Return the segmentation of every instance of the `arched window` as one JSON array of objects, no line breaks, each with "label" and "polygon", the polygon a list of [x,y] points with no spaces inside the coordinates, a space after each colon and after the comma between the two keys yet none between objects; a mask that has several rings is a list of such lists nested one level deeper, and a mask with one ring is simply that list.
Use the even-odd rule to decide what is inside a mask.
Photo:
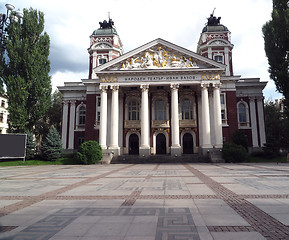
[{"label": "arched window", "polygon": [[129,119],[127,120],[139,120],[139,102],[135,101],[137,100],[133,100],[129,102],[128,107]]},{"label": "arched window", "polygon": [[237,105],[238,117],[238,121],[239,127],[249,127],[249,115],[248,106],[246,102],[242,101],[240,101],[240,103],[239,101]]},{"label": "arched window", "polygon": [[166,103],[162,100],[156,100],[155,103],[155,120],[167,120],[166,117]]},{"label": "arched window", "polygon": [[193,108],[192,101],[188,99],[184,99],[182,102],[182,120],[191,119],[193,119]]},{"label": "arched window", "polygon": [[245,123],[247,122],[246,115],[246,107],[244,103],[240,103],[238,107],[239,122],[241,123]]},{"label": "arched window", "polygon": [[85,125],[86,117],[86,110],[85,106],[81,106],[79,109],[79,125]]}]

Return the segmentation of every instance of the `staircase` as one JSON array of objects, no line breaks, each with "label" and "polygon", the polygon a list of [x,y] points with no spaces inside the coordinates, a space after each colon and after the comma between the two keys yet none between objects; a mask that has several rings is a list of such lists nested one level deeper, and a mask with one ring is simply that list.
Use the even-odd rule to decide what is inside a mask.
[{"label": "staircase", "polygon": [[200,156],[197,154],[186,154],[188,155],[184,155],[177,157],[176,157],[169,155],[152,155],[147,157],[143,157],[138,155],[124,155],[113,158],[110,163],[113,164],[152,164],[157,163],[155,164],[164,163],[162,164],[169,163],[207,163],[211,160],[207,157]]}]

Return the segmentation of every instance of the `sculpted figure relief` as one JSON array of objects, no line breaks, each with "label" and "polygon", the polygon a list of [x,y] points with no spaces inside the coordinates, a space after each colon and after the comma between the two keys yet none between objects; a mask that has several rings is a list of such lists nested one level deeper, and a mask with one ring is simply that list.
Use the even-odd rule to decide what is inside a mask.
[{"label": "sculpted figure relief", "polygon": [[150,49],[143,54],[145,55],[135,58],[131,58],[125,61],[122,65],[121,70],[144,69],[170,68],[198,68],[197,62],[193,62],[191,57],[188,58],[184,56],[177,56],[175,53],[166,51],[165,49],[160,46],[156,49]]}]

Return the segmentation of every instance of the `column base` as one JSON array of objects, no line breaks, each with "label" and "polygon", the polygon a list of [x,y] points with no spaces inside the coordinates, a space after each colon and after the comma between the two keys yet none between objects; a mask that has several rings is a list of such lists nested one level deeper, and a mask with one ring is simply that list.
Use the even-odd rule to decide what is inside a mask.
[{"label": "column base", "polygon": [[171,156],[178,157],[176,156],[181,156],[182,154],[182,148],[179,146],[175,146],[173,147],[172,145],[171,150]]},{"label": "column base", "polygon": [[112,153],[114,157],[116,157],[120,155],[120,147],[110,147],[107,149],[107,153],[108,152]]},{"label": "column base", "polygon": [[150,156],[150,147],[149,146],[147,147],[140,147],[139,150],[139,155],[142,156],[146,157]]}]

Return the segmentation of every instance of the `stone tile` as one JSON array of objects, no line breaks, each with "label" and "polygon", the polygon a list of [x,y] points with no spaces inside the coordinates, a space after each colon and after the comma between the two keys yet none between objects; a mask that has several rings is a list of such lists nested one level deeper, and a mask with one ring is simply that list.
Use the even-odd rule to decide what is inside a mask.
[{"label": "stone tile", "polygon": [[267,240],[262,235],[256,232],[212,232],[211,235],[212,235],[214,240],[251,240]]},{"label": "stone tile", "polygon": [[243,218],[236,214],[201,214],[201,215],[204,220],[206,224],[206,226],[250,226],[250,224],[243,219]]},{"label": "stone tile", "polygon": [[64,228],[62,230],[55,234],[56,238],[57,236],[66,237],[79,237],[84,236],[89,229],[96,224],[90,223],[78,223],[74,222]]},{"label": "stone tile", "polygon": [[135,223],[131,224],[126,234],[126,237],[131,236],[131,237],[134,236],[141,237],[141,236],[145,237],[149,236],[150,237],[154,237],[156,234],[157,225],[154,223]]},{"label": "stone tile", "polygon": [[108,224],[102,223],[98,223],[94,225],[86,232],[85,236],[88,237],[112,237],[110,236],[117,237],[124,237],[130,226],[130,224],[124,223],[114,223]]}]

